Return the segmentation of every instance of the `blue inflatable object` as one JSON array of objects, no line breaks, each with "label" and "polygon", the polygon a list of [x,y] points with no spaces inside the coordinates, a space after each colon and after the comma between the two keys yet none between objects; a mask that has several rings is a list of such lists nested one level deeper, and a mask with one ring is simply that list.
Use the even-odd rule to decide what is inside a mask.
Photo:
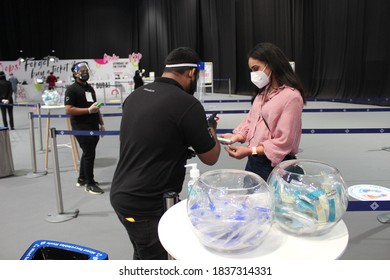
[{"label": "blue inflatable object", "polygon": [[48,240],[37,240],[31,245],[21,258],[21,260],[108,260],[108,256],[106,253],[89,248],[74,244],[56,241]]}]

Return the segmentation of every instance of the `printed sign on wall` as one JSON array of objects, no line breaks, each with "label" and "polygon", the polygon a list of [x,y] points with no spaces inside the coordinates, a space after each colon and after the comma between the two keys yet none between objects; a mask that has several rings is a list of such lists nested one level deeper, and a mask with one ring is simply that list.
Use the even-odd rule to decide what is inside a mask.
[{"label": "printed sign on wall", "polygon": [[46,78],[51,71],[58,79],[56,85],[56,89],[60,94],[64,93],[67,86],[73,83],[73,76],[71,70],[73,63],[81,61],[86,61],[90,68],[90,78],[89,83],[94,85],[98,99],[107,101],[107,99],[118,98],[119,94],[129,94],[132,90],[134,74],[138,67],[142,54],[138,53],[131,53],[128,58],[120,58],[114,54],[110,56],[105,53],[102,59],[80,59],[64,60],[52,59],[33,60],[29,59],[25,60],[19,59],[15,61],[0,61],[0,71],[4,71],[8,80],[10,73],[19,80],[17,95],[17,101],[22,102],[41,101],[42,92],[47,89]]}]

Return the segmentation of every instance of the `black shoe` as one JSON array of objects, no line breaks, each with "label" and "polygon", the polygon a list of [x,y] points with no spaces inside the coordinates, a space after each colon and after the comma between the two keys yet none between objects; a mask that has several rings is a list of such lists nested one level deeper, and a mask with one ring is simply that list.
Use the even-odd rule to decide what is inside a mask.
[{"label": "black shoe", "polygon": [[[79,187],[84,187],[86,186],[86,182],[85,179],[80,179],[80,177],[77,181],[76,186]],[[97,185],[98,186],[99,186],[99,182],[94,181],[93,184]]]},{"label": "black shoe", "polygon": [[105,192],[102,189],[95,184],[91,185],[87,185],[85,188],[85,191],[90,193],[93,194],[102,194]]},{"label": "black shoe", "polygon": [[84,179],[80,179],[80,177],[77,181],[76,186],[78,187],[82,187],[86,186],[86,181]]}]

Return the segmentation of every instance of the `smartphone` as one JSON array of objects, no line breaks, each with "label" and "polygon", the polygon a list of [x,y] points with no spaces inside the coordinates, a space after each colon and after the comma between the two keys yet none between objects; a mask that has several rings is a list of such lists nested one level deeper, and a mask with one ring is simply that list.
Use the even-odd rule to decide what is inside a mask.
[{"label": "smartphone", "polygon": [[104,105],[104,103],[102,102],[100,102],[95,105],[100,108],[100,107]]},{"label": "smartphone", "polygon": [[229,139],[224,138],[220,137],[217,137],[217,138],[219,142],[227,144],[231,144],[233,142]]}]

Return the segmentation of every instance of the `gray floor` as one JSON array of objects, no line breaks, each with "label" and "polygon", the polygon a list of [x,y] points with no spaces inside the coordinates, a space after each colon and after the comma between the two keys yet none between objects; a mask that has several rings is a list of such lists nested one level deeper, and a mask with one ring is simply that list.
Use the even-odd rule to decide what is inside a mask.
[{"label": "gray floor", "polygon": [[[69,211],[78,208],[80,212],[77,218],[62,223],[51,223],[46,220],[48,215],[58,214],[53,170],[52,153],[49,154],[49,169],[47,175],[34,178],[30,177],[44,170],[44,153],[41,147],[37,119],[35,119],[35,132],[37,167],[37,172],[32,174],[32,166],[29,131],[28,112],[36,112],[32,107],[14,107],[16,130],[10,132],[15,170],[15,176],[0,178],[0,219],[1,223],[0,238],[0,260],[18,260],[33,242],[40,239],[55,240],[77,244],[106,252],[111,260],[122,260],[131,259],[132,249],[126,233],[117,219],[109,202],[110,185],[118,157],[118,136],[105,136],[98,144],[95,173],[96,179],[105,191],[104,195],[92,195],[75,186],[77,174],[73,166],[71,150],[61,146],[58,151],[64,210]],[[390,188],[390,153],[386,148],[390,146],[390,134],[304,134],[301,142],[299,158],[313,159],[323,161],[335,166],[340,170],[348,186],[358,184],[374,184]],[[385,225],[378,222],[376,217],[383,212],[347,212],[343,218],[349,230],[350,240],[347,248],[341,259],[373,259],[390,259],[390,224]],[[377,112],[343,113],[303,113],[303,128],[357,128],[390,127],[389,112]],[[213,167],[202,165],[196,158],[189,162],[199,162],[201,172],[214,169],[225,168],[243,169],[246,160],[231,159],[223,151],[219,162]],[[249,103],[205,103],[206,110],[240,110],[249,108]],[[243,114],[220,114],[219,128],[233,128],[241,121]],[[322,102],[309,102],[305,108],[327,108],[374,107],[366,105],[358,105]],[[106,117],[105,121],[107,130],[119,130],[120,117]],[[249,98],[243,96],[208,94],[205,99],[228,99]],[[65,119],[52,119],[52,127],[59,129],[67,129]],[[105,106],[104,113],[120,112],[120,108],[116,106]],[[59,136],[57,140],[58,144],[65,144],[69,142],[69,136]],[[181,198],[186,198],[186,188],[182,189]],[[41,125],[45,130],[45,118]]]}]

